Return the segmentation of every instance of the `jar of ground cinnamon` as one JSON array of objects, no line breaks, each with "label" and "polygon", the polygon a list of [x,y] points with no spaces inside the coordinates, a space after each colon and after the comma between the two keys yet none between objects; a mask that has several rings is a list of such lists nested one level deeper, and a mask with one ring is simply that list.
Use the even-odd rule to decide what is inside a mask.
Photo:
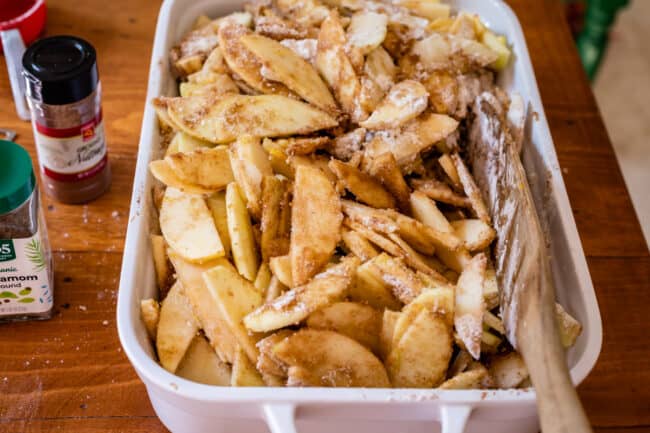
[{"label": "jar of ground cinnamon", "polygon": [[103,126],[101,104],[101,87],[98,75],[95,50],[91,44],[79,38],[70,36],[55,36],[39,40],[28,48],[23,57],[23,70],[27,83],[27,99],[30,107],[35,140],[45,191],[57,200],[66,203],[83,203],[94,199],[107,191],[111,182],[111,177]]},{"label": "jar of ground cinnamon", "polygon": [[39,198],[38,187],[29,154],[19,145],[10,141],[0,140],[0,215],[0,322],[33,319],[46,319],[51,317],[53,306],[53,272],[51,254],[47,233]]}]

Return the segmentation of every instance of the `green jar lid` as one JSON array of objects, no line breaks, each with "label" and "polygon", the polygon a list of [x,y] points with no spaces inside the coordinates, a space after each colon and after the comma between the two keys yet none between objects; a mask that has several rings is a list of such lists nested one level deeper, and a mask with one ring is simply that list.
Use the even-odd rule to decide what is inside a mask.
[{"label": "green jar lid", "polygon": [[33,170],[31,159],[27,151],[22,147],[15,143],[10,141],[0,140],[0,214],[8,213],[15,209],[25,202],[33,192],[36,182]]}]

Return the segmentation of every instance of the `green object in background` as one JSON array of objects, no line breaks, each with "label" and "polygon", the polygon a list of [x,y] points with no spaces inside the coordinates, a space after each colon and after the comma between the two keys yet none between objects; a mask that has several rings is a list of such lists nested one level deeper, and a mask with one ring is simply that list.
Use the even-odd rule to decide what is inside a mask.
[{"label": "green object in background", "polygon": [[586,13],[584,22],[584,26],[577,40],[577,46],[584,68],[587,73],[591,81],[595,76],[608,43],[609,30],[615,19],[618,11],[629,4],[629,0],[588,0]]}]

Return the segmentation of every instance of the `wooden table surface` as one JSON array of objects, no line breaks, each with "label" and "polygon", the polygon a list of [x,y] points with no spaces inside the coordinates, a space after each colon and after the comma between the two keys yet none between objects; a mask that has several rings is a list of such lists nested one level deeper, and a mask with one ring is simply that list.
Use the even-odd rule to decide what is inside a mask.
[{"label": "wooden table surface", "polygon": [[[143,386],[122,351],[116,333],[115,310],[120,269],[151,50],[159,1],[49,0],[48,34],[74,34],[90,40],[97,48],[104,95],[103,105],[113,176],[111,192],[87,206],[65,206],[45,197],[44,205],[55,261],[55,315],[51,321],[0,325],[0,432],[166,432],[155,416]],[[596,431],[614,433],[650,432],[650,309],[650,256],[597,107],[562,17],[562,8],[558,0],[510,0],[525,31],[545,107],[600,306],[604,330],[604,343],[598,364],[578,390]],[[30,149],[35,160],[30,125],[16,119],[3,57],[0,66],[0,126],[19,131],[18,142]]]}]

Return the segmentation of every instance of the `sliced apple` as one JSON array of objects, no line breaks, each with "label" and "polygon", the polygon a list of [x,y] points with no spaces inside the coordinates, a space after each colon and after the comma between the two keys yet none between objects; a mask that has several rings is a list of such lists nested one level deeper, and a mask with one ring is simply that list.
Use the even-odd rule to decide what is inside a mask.
[{"label": "sliced apple", "polygon": [[436,249],[445,249],[451,251],[457,251],[462,245],[461,240],[453,233],[438,230],[417,220],[398,213],[396,216],[396,221],[399,227],[399,233],[403,235],[406,234],[411,237],[419,236],[422,241],[432,243]]},{"label": "sliced apple", "polygon": [[154,341],[156,340],[156,336],[160,315],[160,306],[158,302],[154,299],[149,298],[141,301],[140,306],[141,317],[145,325],[145,327],[150,338]]},{"label": "sliced apple", "polygon": [[229,328],[214,299],[208,290],[203,279],[203,273],[216,265],[231,266],[230,262],[223,258],[217,259],[200,265],[191,263],[184,260],[174,252],[170,252],[169,256],[174,266],[178,279],[182,282],[184,289],[202,329],[219,357],[223,362],[232,363],[238,346],[237,340]]},{"label": "sliced apple", "polygon": [[274,176],[266,176],[262,183],[262,189],[261,206],[262,208],[260,226],[261,232],[260,248],[263,261],[268,261],[272,258],[278,256],[283,256],[289,254],[290,238],[291,210],[290,201],[289,182],[285,179]]},{"label": "sliced apple", "polygon": [[254,282],[253,283],[256,288],[260,293],[264,295],[267,291],[271,281],[272,276],[273,276],[269,267],[268,263],[262,263],[259,268]]},{"label": "sliced apple", "polygon": [[393,311],[386,309],[383,314],[379,341],[380,347],[380,352],[382,359],[386,359],[392,349],[393,339],[395,326],[401,315],[401,312]]},{"label": "sliced apple", "polygon": [[343,221],[345,225],[359,234],[384,251],[395,257],[403,257],[404,255],[403,250],[391,240],[386,237],[385,235],[374,230],[366,227],[362,224],[347,218]]},{"label": "sliced apple", "polygon": [[341,202],[343,212],[350,220],[362,225],[372,230],[384,233],[391,233],[399,231],[399,227],[386,211],[367,206],[351,200],[342,199]]},{"label": "sliced apple", "polygon": [[228,230],[227,215],[227,208],[225,198],[225,191],[219,191],[210,196],[205,200],[211,213],[225,252],[225,257],[230,257],[231,253],[231,242]]},{"label": "sliced apple", "polygon": [[453,205],[457,207],[468,208],[472,205],[468,198],[461,195],[452,190],[449,186],[442,182],[432,179],[423,180],[417,179],[413,179],[410,184],[420,193],[434,200]]},{"label": "sliced apple", "polygon": [[243,322],[249,330],[256,332],[266,332],[297,324],[306,318],[313,312],[343,298],[352,282],[353,274],[359,263],[357,258],[347,258],[340,263],[314,277],[312,281],[302,286],[297,287],[287,292],[270,302],[265,304],[245,317]]},{"label": "sliced apple", "polygon": [[384,367],[377,357],[366,348],[354,340],[338,333],[324,330],[303,329],[285,338],[273,347],[273,353],[287,368],[289,379],[287,385],[294,386],[364,387],[389,387],[390,384]]},{"label": "sliced apple", "polygon": [[388,20],[385,14],[369,11],[360,11],[351,16],[350,23],[347,28],[347,40],[350,45],[359,49],[362,55],[366,55],[381,45],[386,36]]},{"label": "sliced apple", "polygon": [[335,159],[332,159],[329,163],[330,168],[344,185],[346,189],[352,193],[360,201],[371,206],[378,208],[391,208],[395,207],[395,201],[392,195],[384,188],[382,184],[371,176],[348,164]]},{"label": "sliced apple", "polygon": [[483,388],[486,380],[489,380],[489,372],[482,364],[478,364],[477,368],[463,372],[462,372],[447,380],[439,386],[439,389],[454,389],[458,390],[463,389],[478,389]]},{"label": "sliced apple", "polygon": [[488,265],[486,269],[483,285],[483,293],[484,301],[486,306],[486,310],[491,310],[499,306],[499,289],[495,270],[492,265]]},{"label": "sliced apple", "polygon": [[275,332],[260,340],[257,344],[258,349],[260,353],[256,366],[259,372],[266,376],[272,376],[280,378],[286,378],[287,369],[283,362],[276,357],[273,351],[274,347],[286,338],[294,333],[294,331],[286,329]]},{"label": "sliced apple", "polygon": [[483,221],[479,219],[467,219],[463,220],[457,220],[450,223],[454,229],[455,234],[460,238],[464,246],[470,251],[477,251],[488,247],[494,239],[496,235],[495,230]]},{"label": "sliced apple", "polygon": [[365,74],[375,82],[384,92],[388,92],[390,88],[394,85],[398,70],[393,61],[390,55],[382,46],[378,46],[367,55],[365,60],[364,69]]},{"label": "sliced apple", "polygon": [[171,119],[168,114],[168,107],[167,103],[170,98],[164,97],[156,97],[151,102],[153,107],[155,111],[161,133],[166,134],[171,133],[180,129]]},{"label": "sliced apple", "polygon": [[334,188],[323,172],[316,168],[305,165],[297,165],[296,171],[291,219],[291,238],[290,245],[291,267],[294,285],[304,285],[310,278],[321,270],[329,260],[333,253],[340,238],[340,232],[342,220],[341,207],[339,197]]},{"label": "sliced apple", "polygon": [[199,148],[187,153],[179,152],[166,156],[165,159],[174,172],[183,182],[192,184],[207,189],[215,191],[222,189],[229,183],[233,181],[233,174],[228,155],[228,149],[224,146],[219,146],[212,148]]},{"label": "sliced apple", "polygon": [[164,298],[164,294],[166,294],[170,287],[170,281],[172,281],[172,273],[169,264],[166,249],[166,245],[163,236],[159,235],[154,235],[150,235],[152,254],[158,287],[162,298]]},{"label": "sliced apple", "polygon": [[331,128],[337,125],[337,121],[324,112],[305,103],[280,95],[228,95],[222,96],[200,95],[183,98],[170,98],[168,112],[169,116],[188,134],[213,143],[226,143],[234,140],[239,136],[247,134],[260,137],[271,137],[298,134],[306,134],[323,129]]},{"label": "sliced apple", "polygon": [[293,287],[294,285],[292,276],[291,271],[291,260],[289,255],[280,256],[272,257],[269,262],[269,265],[272,272],[279,280],[283,284],[288,287]]},{"label": "sliced apple", "polygon": [[414,119],[426,109],[428,104],[428,93],[424,86],[419,82],[414,80],[404,80],[394,85],[390,90],[384,99],[372,113],[368,119],[359,123],[362,127],[373,130],[395,128],[397,128],[409,121]]},{"label": "sliced apple", "polygon": [[213,147],[212,143],[207,142],[196,138],[189,135],[179,130],[174,137],[172,141],[176,147],[176,151],[173,152],[168,150],[167,154],[164,156],[167,156],[177,152],[189,153],[197,149],[202,148],[209,147]]},{"label": "sliced apple", "polygon": [[291,95],[291,91],[282,83],[270,81],[264,77],[261,71],[262,65],[254,54],[248,50],[242,42],[243,36],[251,34],[251,30],[246,27],[230,21],[220,26],[218,33],[219,45],[225,61],[230,69],[242,80],[250,87],[259,92],[267,94],[275,94],[287,96]]},{"label": "sliced apple", "polygon": [[244,135],[239,137],[230,147],[230,163],[232,167],[234,177],[240,189],[243,193],[248,208],[253,216],[259,220],[261,213],[262,182],[265,176],[272,176],[273,172],[268,155],[262,146],[259,138],[248,135]]},{"label": "sliced apple", "polygon": [[374,266],[372,260],[370,260],[358,267],[356,271],[356,278],[349,291],[351,300],[358,302],[366,303],[371,306],[377,309],[400,310],[402,304],[394,295],[387,284],[383,280],[382,276],[378,268]]},{"label": "sliced apple", "polygon": [[316,66],[319,72],[333,91],[340,106],[355,121],[363,120],[368,114],[359,108],[357,97],[360,91],[361,84],[353,66],[345,51],[346,37],[338,12],[333,10],[323,22],[319,31],[316,61]]},{"label": "sliced apple", "polygon": [[438,19],[444,19],[449,17],[451,10],[450,5],[433,0],[399,0],[395,3],[410,10],[414,14],[432,21]]},{"label": "sliced apple", "polygon": [[368,173],[372,176],[380,181],[383,185],[396,199],[399,209],[404,213],[411,214],[410,199],[410,190],[404,178],[393,154],[389,152],[386,152],[369,161],[368,162]]},{"label": "sliced apple", "polygon": [[501,389],[511,389],[517,387],[529,377],[529,374],[523,359],[517,352],[512,352],[507,354],[495,356],[490,360],[489,369],[490,376],[494,379],[496,388]]},{"label": "sliced apple", "polygon": [[262,296],[252,283],[241,276],[230,266],[218,265],[203,273],[203,279],[230,330],[237,340],[240,346],[246,353],[250,359],[257,360],[258,351],[255,345],[260,338],[247,332],[242,322],[243,318],[262,304]]},{"label": "sliced apple", "polygon": [[207,194],[211,194],[215,190],[202,187],[185,181],[179,177],[166,160],[156,160],[149,163],[149,169],[154,177],[168,187],[174,188],[189,194],[194,194],[198,195]]},{"label": "sliced apple", "polygon": [[214,82],[215,74],[228,74],[229,72],[228,68],[225,62],[221,48],[217,46],[210,53],[203,64],[201,70],[187,77],[188,82],[200,84],[208,84]]},{"label": "sliced apple", "polygon": [[337,109],[336,103],[328,88],[312,65],[297,55],[293,51],[275,40],[256,34],[250,34],[242,37],[240,42],[258,58],[262,65],[262,75],[271,80],[282,83],[306,101],[329,113],[336,113]]},{"label": "sliced apple", "polygon": [[561,304],[556,303],[556,309],[557,321],[561,339],[563,346],[566,348],[572,347],[582,331],[582,325],[563,308]]},{"label": "sliced apple", "polygon": [[221,361],[209,343],[203,335],[196,335],[186,352],[184,357],[175,373],[179,376],[192,381],[209,385],[222,386],[229,386],[231,378],[231,369],[229,365]]},{"label": "sliced apple", "polygon": [[287,141],[283,139],[272,140],[267,138],[263,138],[262,145],[269,155],[269,159],[274,172],[274,173],[282,175],[288,179],[294,180],[294,171],[287,161],[288,156],[286,149]]},{"label": "sliced apple", "polygon": [[485,310],[485,306],[483,298],[483,285],[487,260],[484,254],[480,253],[473,257],[461,274],[457,282],[456,299],[456,305],[454,317],[455,328],[468,351],[475,359],[479,359],[481,348],[481,339],[483,332],[483,315]]},{"label": "sliced apple", "polygon": [[231,386],[236,387],[246,387],[265,386],[265,383],[260,374],[256,369],[254,364],[250,360],[245,351],[240,349],[237,353],[232,368],[232,373],[230,383]]},{"label": "sliced apple", "polygon": [[392,129],[376,135],[366,146],[365,152],[371,159],[387,152],[392,152],[402,170],[409,170],[418,155],[432,146],[437,142],[444,139],[457,129],[459,123],[454,119],[445,115],[430,113],[425,113],[398,129]]},{"label": "sliced apple", "polygon": [[437,159],[441,167],[451,181],[453,185],[456,189],[462,189],[460,178],[455,166],[449,154],[443,154]]},{"label": "sliced apple", "polygon": [[287,286],[280,282],[278,278],[274,275],[272,276],[265,294],[265,303],[268,303],[274,300],[289,289]]},{"label": "sliced apple", "polygon": [[201,197],[184,193],[174,188],[168,187],[165,192],[160,212],[160,224],[162,233],[170,247],[186,260],[193,262],[204,262],[216,258],[224,256],[225,252],[210,212],[204,199]]},{"label": "sliced apple", "polygon": [[455,307],[454,292],[453,287],[448,285],[442,285],[435,288],[427,288],[409,304],[404,307],[393,329],[393,344],[397,344],[411,325],[422,311],[426,311],[434,313],[441,318],[451,328],[453,324],[454,311]]},{"label": "sliced apple", "polygon": [[384,283],[389,286],[396,298],[402,302],[407,304],[417,297],[422,291],[424,287],[421,281],[412,270],[405,266],[401,259],[391,257],[385,253],[384,252],[370,261],[379,271]]},{"label": "sliced apple", "polygon": [[161,365],[167,370],[174,373],[199,329],[199,324],[193,313],[191,304],[185,294],[181,283],[177,282],[170,290],[168,295],[162,303],[160,310],[160,316],[157,329],[156,348]]},{"label": "sliced apple", "polygon": [[451,158],[458,173],[460,181],[466,194],[470,201],[473,209],[477,217],[479,218],[487,224],[491,224],[491,219],[480,190],[477,186],[471,174],[462,159],[458,154],[452,154]]},{"label": "sliced apple", "polygon": [[432,388],[444,381],[453,350],[453,341],[451,333],[451,327],[437,314],[423,309],[418,315],[398,341],[393,340],[393,347],[386,361],[387,370],[393,386],[401,388]]},{"label": "sliced apple", "polygon": [[228,184],[225,198],[226,204],[228,229],[231,241],[233,259],[240,274],[250,281],[254,281],[259,264],[258,256],[250,218],[241,196],[240,191],[236,183]]},{"label": "sliced apple", "polygon": [[306,324],[308,328],[331,330],[347,336],[357,341],[378,355],[379,351],[379,337],[382,321],[382,313],[372,307],[360,303],[350,302],[339,302],[328,306],[311,314],[306,320]]},{"label": "sliced apple", "polygon": [[373,245],[365,238],[354,231],[344,230],[342,234],[342,239],[348,249],[363,262],[367,261],[377,256],[379,253]]}]

